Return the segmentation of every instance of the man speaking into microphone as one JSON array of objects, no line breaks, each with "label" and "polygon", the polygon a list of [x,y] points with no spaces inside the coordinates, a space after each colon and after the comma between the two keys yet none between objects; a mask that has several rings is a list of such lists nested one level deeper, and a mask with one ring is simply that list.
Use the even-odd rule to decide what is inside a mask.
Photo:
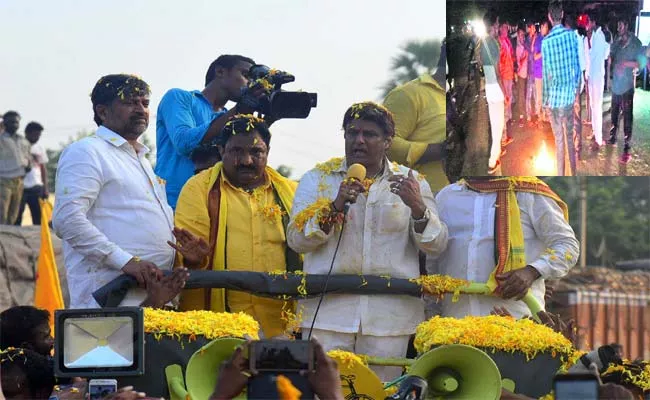
[{"label": "man speaking into microphone", "polygon": [[[345,146],[345,158],[336,158],[318,165],[303,176],[296,192],[292,210],[292,217],[287,230],[288,245],[297,252],[305,254],[304,271],[309,274],[352,274],[386,276],[409,279],[419,277],[418,250],[437,257],[447,245],[447,227],[439,220],[437,208],[429,184],[414,171],[389,161],[386,155],[395,134],[394,122],[389,110],[371,101],[352,105],[346,112],[343,119]],[[319,308],[319,298],[301,301],[298,309],[303,311],[303,338],[311,332],[323,345],[326,350],[339,349],[372,356],[391,357],[405,357],[410,335],[414,333],[417,325],[424,320],[424,304],[421,299],[407,296],[334,294],[325,296]],[[386,381],[399,375],[400,367],[374,367],[381,379]]]}]

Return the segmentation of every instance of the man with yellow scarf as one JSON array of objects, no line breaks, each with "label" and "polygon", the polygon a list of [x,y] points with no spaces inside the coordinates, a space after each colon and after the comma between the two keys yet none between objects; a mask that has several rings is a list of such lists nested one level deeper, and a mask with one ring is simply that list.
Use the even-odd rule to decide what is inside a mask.
[{"label": "man with yellow scarf", "polygon": [[[264,120],[250,115],[236,115],[227,122],[221,134],[218,145],[222,161],[192,177],[182,189],[176,209],[174,233],[177,239],[177,245],[170,243],[179,253],[177,264],[182,264],[189,269],[230,270],[242,270],[260,272],[269,272],[279,270],[293,270],[302,268],[300,256],[286,245],[286,229],[297,183],[284,177],[267,165],[271,134]],[[286,325],[281,316],[286,303],[280,300],[257,297],[251,294],[221,289],[193,289],[183,291],[181,295],[180,308],[184,310],[204,309],[219,312],[244,312],[254,317],[260,324],[263,336],[268,338],[283,335]]]},{"label": "man with yellow scarf", "polygon": [[448,246],[437,260],[430,273],[440,273],[481,283],[487,283],[495,296],[462,295],[457,302],[446,298],[442,305],[442,316],[457,317],[489,315],[495,307],[503,307],[517,319],[530,314],[526,305],[519,300],[531,289],[534,297],[543,305],[545,288],[544,279],[560,279],[576,264],[579,252],[579,244],[569,223],[567,206],[544,182],[534,177],[476,177],[463,179],[443,189],[436,198],[440,211],[440,220],[448,226],[449,234]]}]

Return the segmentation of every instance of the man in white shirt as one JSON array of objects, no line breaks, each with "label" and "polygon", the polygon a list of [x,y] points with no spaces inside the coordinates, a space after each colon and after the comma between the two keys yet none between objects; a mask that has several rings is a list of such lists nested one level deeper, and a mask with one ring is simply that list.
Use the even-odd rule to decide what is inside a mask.
[{"label": "man in white shirt", "polygon": [[[495,307],[505,307],[516,319],[530,314],[528,307],[520,300],[530,288],[535,298],[543,305],[545,288],[544,280],[561,278],[577,263],[579,249],[578,242],[572,229],[567,220],[568,212],[565,205],[547,185],[536,178],[523,177],[495,178],[484,177],[462,180],[444,188],[436,197],[440,212],[440,219],[448,228],[449,241],[446,249],[439,258],[436,266],[428,273],[439,273],[462,279],[483,283],[488,282],[493,271],[514,255],[506,249],[517,249],[523,247],[524,258],[518,269],[503,273],[496,273],[494,277],[497,284],[497,291],[502,296],[461,295],[457,302],[453,302],[448,295],[443,301],[443,316],[461,318],[469,315],[478,316],[489,315]],[[508,205],[518,208],[520,227],[512,225],[509,212],[515,212]],[[524,242],[517,245],[513,239],[515,231],[521,232]],[[512,204],[507,190],[515,190],[516,204]],[[500,256],[497,264],[495,254]]]},{"label": "man in white shirt", "polygon": [[[439,221],[436,205],[429,184],[415,172],[388,160],[386,154],[394,135],[394,123],[389,111],[382,106],[369,102],[352,105],[345,114],[343,122],[346,156],[318,165],[302,177],[294,199],[291,221],[287,231],[288,244],[296,251],[305,254],[304,271],[310,274],[327,274],[338,246],[332,269],[332,274],[349,274],[384,275],[399,278],[416,278],[420,276],[418,250],[434,257],[445,248],[447,240],[447,227]],[[424,320],[424,305],[422,299],[408,296],[335,294],[325,296],[317,315],[312,332],[327,350],[336,348],[373,356],[402,357],[406,355],[409,338],[419,323]],[[300,301],[299,309],[304,306],[302,325],[307,333],[312,325],[319,298]],[[347,168],[354,163],[365,165],[367,178],[362,182],[355,179],[346,179]],[[399,374],[399,367],[375,367],[380,379],[389,380]],[[340,245],[336,245],[341,234]]]},{"label": "man in white shirt", "polygon": [[484,70],[486,98],[488,102],[488,107],[490,123],[492,142],[488,164],[488,174],[492,175],[496,175],[500,174],[501,156],[505,154],[504,147],[513,140],[507,137],[505,123],[505,91],[503,82],[501,78],[500,66],[499,61],[500,49],[498,39],[498,30],[499,22],[498,17],[494,11],[490,10],[485,15],[483,19],[488,35],[481,40],[480,52],[482,65]]},{"label": "man in white shirt", "polygon": [[45,150],[38,142],[44,129],[42,125],[37,122],[29,122],[25,128],[25,137],[31,145],[30,150],[30,171],[25,175],[23,183],[23,194],[16,224],[18,226],[22,225],[22,218],[26,205],[29,207],[33,225],[41,225],[41,213],[39,199],[47,199],[49,195],[46,166],[48,158]]},{"label": "man in white shirt", "polygon": [[591,12],[587,14],[587,28],[591,35],[584,38],[585,50],[589,56],[586,59],[585,71],[589,92],[589,96],[591,111],[593,142],[591,147],[592,151],[598,152],[603,143],[603,131],[602,127],[603,111],[603,98],[605,79],[605,61],[609,58],[610,46],[607,42],[604,34],[596,19],[596,13]]},{"label": "man in white shirt", "polygon": [[91,95],[95,121],[99,127],[95,134],[69,145],[62,154],[58,164],[56,184],[56,196],[52,222],[55,231],[62,240],[72,308],[88,308],[99,307],[92,296],[93,292],[123,273],[134,276],[141,287],[129,291],[121,306],[139,306],[147,296],[145,288],[158,284],[162,278],[162,270],[172,269],[175,253],[166,241],[174,241],[172,211],[167,202],[164,189],[154,174],[146,155],[150,149],[136,141],[148,128],[150,87],[140,78],[130,75],[108,75],[98,81]]}]

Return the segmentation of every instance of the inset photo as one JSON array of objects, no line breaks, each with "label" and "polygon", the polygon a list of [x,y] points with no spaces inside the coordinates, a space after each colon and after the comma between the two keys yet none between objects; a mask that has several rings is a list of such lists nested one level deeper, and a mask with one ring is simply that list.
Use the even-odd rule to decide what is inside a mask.
[{"label": "inset photo", "polygon": [[650,2],[636,1],[521,1],[447,0],[447,143],[446,168],[450,181],[462,176],[501,175],[506,176],[597,175],[601,176],[650,175]]}]

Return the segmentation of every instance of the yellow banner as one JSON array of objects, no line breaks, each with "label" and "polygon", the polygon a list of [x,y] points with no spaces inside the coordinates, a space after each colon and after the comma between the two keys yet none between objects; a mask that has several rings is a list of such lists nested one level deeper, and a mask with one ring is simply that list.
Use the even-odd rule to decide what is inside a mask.
[{"label": "yellow banner", "polygon": [[50,202],[45,200],[39,200],[41,211],[41,243],[37,267],[34,298],[34,306],[38,308],[47,310],[51,313],[50,326],[54,337],[54,310],[65,308],[53,249],[49,227],[49,223],[52,215],[52,206]]}]

